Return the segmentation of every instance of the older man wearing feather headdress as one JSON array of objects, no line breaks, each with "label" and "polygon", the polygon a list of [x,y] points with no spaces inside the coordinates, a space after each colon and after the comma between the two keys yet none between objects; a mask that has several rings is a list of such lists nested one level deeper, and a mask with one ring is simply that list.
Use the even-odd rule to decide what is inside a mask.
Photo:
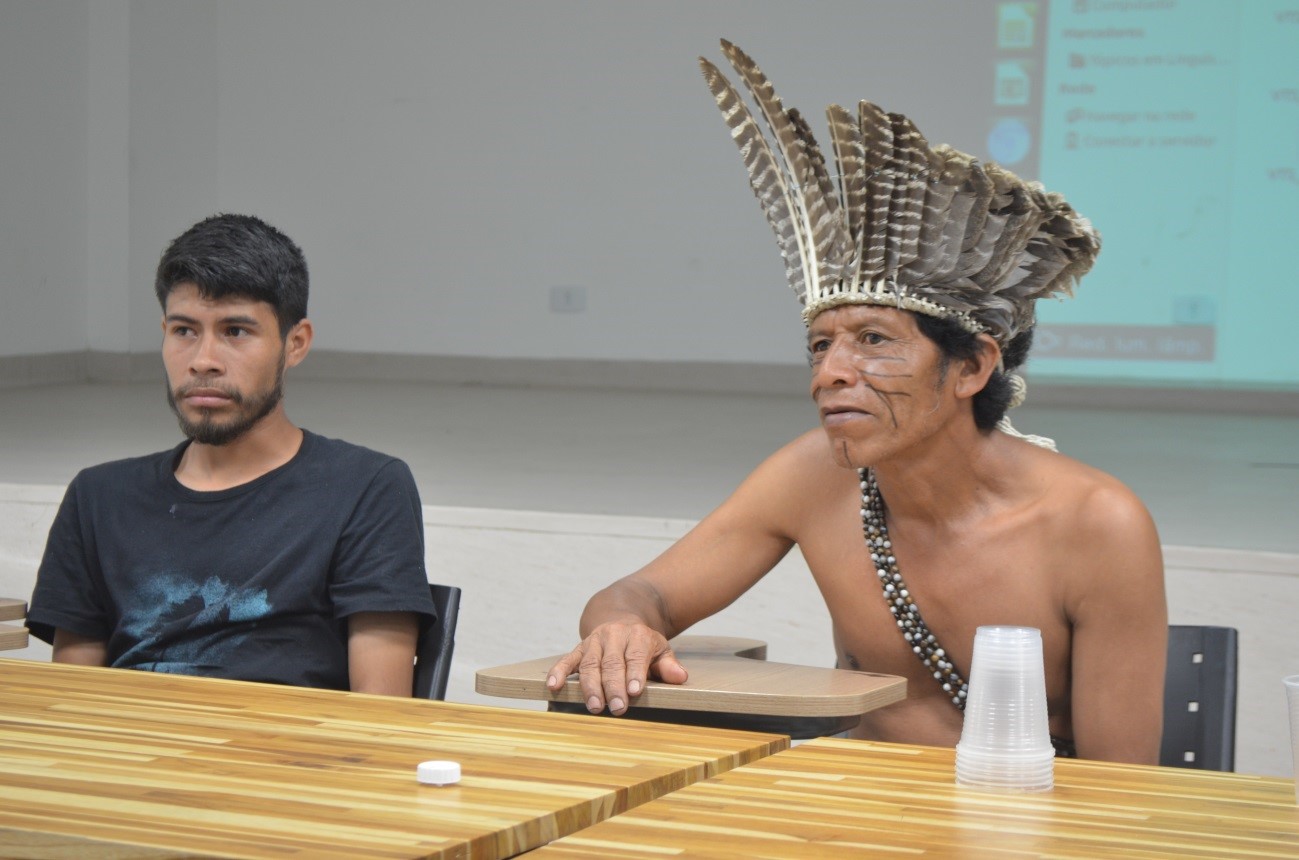
[{"label": "older man wearing feather headdress", "polygon": [[623,714],[650,677],[680,684],[687,674],[666,641],[730,604],[771,569],[797,543],[830,610],[839,666],[907,677],[907,699],[865,715],[855,733],[869,739],[951,746],[959,739],[975,628],[992,624],[1036,627],[1042,631],[1050,727],[1058,752],[1090,758],[1155,764],[1159,753],[1167,619],[1160,542],[1142,502],[1115,479],[1056,452],[1050,440],[1018,433],[1004,415],[1023,398],[1023,381],[1012,373],[1028,356],[1038,298],[1069,292],[1099,252],[1099,235],[1059,196],[946,146],[931,147],[909,119],[862,101],[856,117],[837,105],[828,108],[837,184],[803,116],[784,107],[756,63],[727,41],[722,48],[755,100],[775,142],[774,150],[733,85],[703,58],[703,73],[740,149],[754,189],[778,239],[790,283],[804,307],[813,396],[822,424],[770,456],[722,505],[652,563],[594,595],[581,618],[583,641],[548,673],[551,689],[578,671],[589,710]]}]

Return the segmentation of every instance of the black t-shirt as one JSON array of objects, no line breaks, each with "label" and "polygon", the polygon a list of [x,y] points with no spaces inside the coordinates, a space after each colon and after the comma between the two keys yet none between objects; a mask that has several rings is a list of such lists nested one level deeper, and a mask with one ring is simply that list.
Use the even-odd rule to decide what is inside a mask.
[{"label": "black t-shirt", "polygon": [[346,617],[360,611],[399,611],[434,616],[424,564],[422,507],[412,476],[402,460],[305,431],[301,448],[290,462],[244,485],[216,492],[191,491],[177,481],[173,473],[187,442],[168,452],[105,464],[84,470],[71,483],[50,531],[26,623],[34,635],[50,643],[56,628],[107,641],[109,666],[347,690]]}]

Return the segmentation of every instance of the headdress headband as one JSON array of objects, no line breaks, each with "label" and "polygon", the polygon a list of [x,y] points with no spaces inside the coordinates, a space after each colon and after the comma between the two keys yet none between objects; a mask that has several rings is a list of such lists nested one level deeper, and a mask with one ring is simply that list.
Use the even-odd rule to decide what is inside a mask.
[{"label": "headdress headband", "polygon": [[700,57],[703,74],[742,154],[753,189],[777,237],[790,285],[802,303],[805,323],[828,308],[846,304],[887,305],[956,321],[969,332],[989,332],[1003,347],[1017,334],[1035,325],[1034,300],[1056,294],[1070,294],[1079,277],[1089,270],[1101,245],[1098,233],[1060,195],[1046,192],[1039,183],[1027,183],[1008,171],[942,145],[932,148],[910,119],[862,100],[856,118],[837,104],[827,109],[838,182],[836,187],[807,122],[796,109],[786,109],[762,71],[742,50],[723,39],[721,48],[757,103],[775,142],[775,153],[736,89],[713,64]]}]

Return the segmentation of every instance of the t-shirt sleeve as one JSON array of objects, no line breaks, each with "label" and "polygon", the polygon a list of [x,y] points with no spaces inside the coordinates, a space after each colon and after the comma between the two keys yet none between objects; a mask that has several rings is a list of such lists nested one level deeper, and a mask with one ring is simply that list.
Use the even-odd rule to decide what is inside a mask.
[{"label": "t-shirt sleeve", "polygon": [[417,488],[409,468],[399,460],[391,460],[380,468],[362,493],[340,537],[330,589],[336,617],[341,619],[358,612],[414,612],[427,616],[422,623],[436,619],[424,562],[423,512]]},{"label": "t-shirt sleeve", "polygon": [[69,485],[50,530],[25,623],[34,636],[52,645],[55,629],[64,629],[83,636],[108,640],[111,630],[110,622],[104,607],[102,591],[99,587],[100,577],[92,546],[93,533],[82,520],[80,494],[82,479],[80,475]]}]

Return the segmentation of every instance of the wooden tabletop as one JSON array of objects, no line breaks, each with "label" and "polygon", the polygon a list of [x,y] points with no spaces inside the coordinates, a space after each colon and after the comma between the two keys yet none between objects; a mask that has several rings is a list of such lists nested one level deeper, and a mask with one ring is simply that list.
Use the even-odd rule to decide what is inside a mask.
[{"label": "wooden tabletop", "polygon": [[888,857],[1035,858],[1299,858],[1299,817],[1293,780],[1215,772],[1066,760],[1056,761],[1054,791],[1040,794],[1007,794],[954,785],[954,750],[825,738],[818,739],[670,794],[531,853],[528,859],[593,858],[818,858],[855,856]]},{"label": "wooden tabletop", "polygon": [[[670,791],[788,747],[785,737],[537,712],[139,672],[0,659],[0,855],[47,858],[282,857],[336,858],[503,857],[525,851]],[[415,779],[418,762],[437,759],[458,761],[464,777],[457,786],[422,786]]]},{"label": "wooden tabletop", "polygon": [[[897,676],[765,662],[765,644],[760,640],[719,637],[682,637],[672,641],[675,653],[689,672],[689,681],[680,685],[650,681],[632,706],[700,711],[764,714],[780,716],[831,717],[859,715],[905,698],[906,681]],[[554,655],[477,671],[475,690],[485,695],[582,704],[584,700],[577,676],[570,677],[562,690],[553,693],[544,686],[548,671],[563,655]]]}]

